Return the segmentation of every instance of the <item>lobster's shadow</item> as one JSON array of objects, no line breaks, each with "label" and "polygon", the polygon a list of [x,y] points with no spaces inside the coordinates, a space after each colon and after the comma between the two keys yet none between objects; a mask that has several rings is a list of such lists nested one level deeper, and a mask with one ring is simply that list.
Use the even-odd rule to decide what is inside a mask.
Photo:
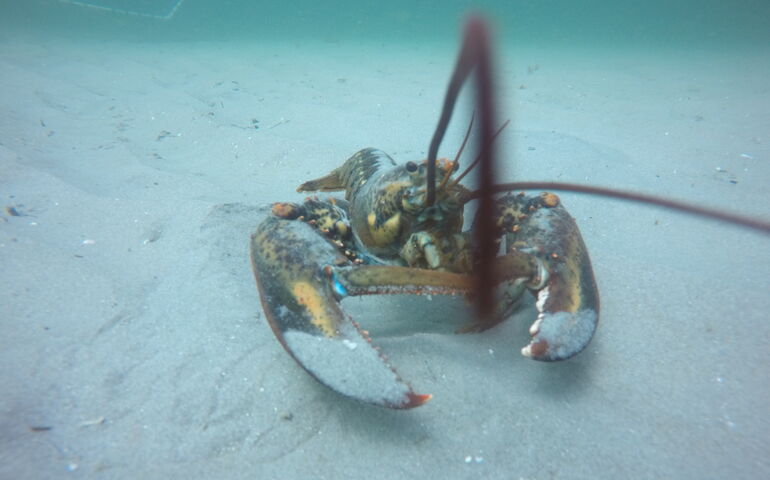
[{"label": "lobster's shadow", "polygon": [[472,312],[462,299],[444,296],[386,295],[388,296],[371,296],[346,299],[343,303],[343,309],[376,339],[403,338],[421,334],[451,334],[468,321]]},{"label": "lobster's shadow", "polygon": [[[406,441],[418,443],[433,436],[441,427],[435,424],[450,410],[476,416],[489,414],[489,394],[501,399],[492,409],[527,412],[526,405],[559,403],[578,400],[591,388],[596,354],[595,342],[585,352],[567,361],[551,363],[535,362],[522,356],[518,351],[530,338],[528,330],[535,317],[534,300],[528,296],[512,316],[494,328],[477,334],[454,334],[458,328],[467,324],[472,317],[472,309],[460,298],[436,297],[431,300],[419,297],[389,296],[346,301],[345,309],[370,332],[375,344],[380,344],[398,370],[420,390],[427,389],[437,397],[424,406],[410,411],[389,410],[342,397],[328,390],[322,399],[334,404],[331,408],[347,426],[363,436],[375,431],[379,439],[401,443]],[[456,379],[445,380],[454,374],[459,374]],[[482,372],[476,376],[470,372]]]}]

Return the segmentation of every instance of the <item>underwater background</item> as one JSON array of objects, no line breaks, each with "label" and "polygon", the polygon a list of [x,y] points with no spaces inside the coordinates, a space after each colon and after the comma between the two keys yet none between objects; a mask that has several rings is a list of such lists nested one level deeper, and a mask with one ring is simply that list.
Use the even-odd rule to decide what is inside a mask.
[{"label": "underwater background", "polygon": [[[480,334],[453,334],[470,319],[469,305],[458,297],[392,295],[346,298],[341,307],[365,328],[413,390],[434,396],[425,405],[404,412],[346,399],[315,381],[285,352],[266,321],[249,261],[249,237],[278,201],[302,202],[297,185],[327,173],[364,147],[380,148],[400,163],[424,160],[456,58],[464,17],[479,11],[492,23],[499,121],[513,120],[497,140],[500,181],[527,180],[574,182],[643,192],[759,218],[770,219],[770,0],[715,1],[465,1],[0,0],[0,479],[58,479],[209,478],[213,479],[476,478],[527,480],[620,478],[661,479],[770,479],[770,240],[756,232],[655,208],[564,192],[558,196],[580,227],[601,294],[601,316],[595,336],[583,353],[565,362],[534,362],[520,355],[538,312],[530,295],[509,319]],[[453,158],[469,125],[471,89],[466,87],[438,155]]]},{"label": "underwater background", "polygon": [[333,2],[220,0],[153,1],[107,0],[89,2],[96,5],[162,16],[172,11],[172,7],[178,5],[169,21],[84,9],[70,3],[35,0],[24,1],[2,0],[2,25],[7,29],[37,29],[42,32],[101,38],[117,38],[135,41],[205,41],[220,40],[249,41],[270,40],[326,42],[399,42],[449,41],[455,40],[458,22],[468,11],[476,10],[488,13],[504,39],[518,45],[567,44],[650,47],[675,45],[691,48],[720,48],[737,44],[767,46],[770,36],[767,21],[770,16],[770,4],[762,0],[644,1],[618,0],[610,2],[599,0],[486,1],[476,2],[449,0],[439,2],[423,1],[337,1]]}]

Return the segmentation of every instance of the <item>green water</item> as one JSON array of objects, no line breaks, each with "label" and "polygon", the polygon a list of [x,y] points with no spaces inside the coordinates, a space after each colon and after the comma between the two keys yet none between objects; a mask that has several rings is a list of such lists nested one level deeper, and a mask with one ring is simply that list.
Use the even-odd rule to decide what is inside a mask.
[{"label": "green water", "polygon": [[[763,49],[770,45],[770,0],[759,0],[617,1],[525,0],[468,2],[459,0],[420,2],[401,0],[386,2],[369,0],[332,2],[322,1],[185,0],[169,21],[95,10],[53,0],[0,0],[0,27],[5,35],[22,32],[129,41],[196,41],[233,40],[242,42],[277,41],[339,43],[383,42],[394,43],[455,41],[462,17],[471,10],[483,11],[492,18],[500,39],[523,46],[565,44],[582,46],[607,45],[642,47],[695,47],[718,48],[740,45]],[[126,8],[130,9],[133,1],[125,0]]]}]

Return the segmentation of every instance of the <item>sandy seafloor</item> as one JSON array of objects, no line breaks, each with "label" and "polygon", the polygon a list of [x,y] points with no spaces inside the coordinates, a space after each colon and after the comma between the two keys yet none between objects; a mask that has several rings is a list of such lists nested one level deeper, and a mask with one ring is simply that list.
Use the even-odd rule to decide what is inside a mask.
[{"label": "sandy seafloor", "polygon": [[[295,186],[333,169],[359,148],[377,146],[401,162],[424,158],[454,59],[454,46],[424,47],[213,43],[152,45],[27,38],[5,39],[0,46],[0,194],[3,208],[0,226],[0,478],[479,478],[506,479],[629,478],[770,478],[770,373],[770,238],[741,229],[642,206],[562,193],[589,246],[602,297],[602,321],[593,342],[583,354],[562,364],[535,363],[520,356],[534,312],[531,301],[509,321],[480,335],[451,334],[469,312],[460,299],[388,297],[345,300],[345,307],[365,326],[416,391],[435,395],[427,405],[411,411],[390,411],[341,398],[309,378],[282,349],[264,319],[248,258],[248,237],[271,201],[301,199]],[[504,49],[497,51],[501,118],[513,117],[512,127],[500,138],[504,178],[574,181],[643,191],[770,218],[770,55],[746,47],[717,51]],[[454,155],[468,121],[467,109],[457,115],[440,153]]]}]

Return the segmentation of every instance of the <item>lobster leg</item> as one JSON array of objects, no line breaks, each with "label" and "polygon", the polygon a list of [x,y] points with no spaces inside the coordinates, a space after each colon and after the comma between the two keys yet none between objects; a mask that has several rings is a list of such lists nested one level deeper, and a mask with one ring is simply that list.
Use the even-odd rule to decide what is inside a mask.
[{"label": "lobster leg", "polygon": [[335,274],[335,278],[350,296],[376,294],[448,294],[452,295],[469,291],[472,287],[472,280],[470,276],[462,274],[398,266],[367,265],[351,267],[340,267],[331,269]]}]

